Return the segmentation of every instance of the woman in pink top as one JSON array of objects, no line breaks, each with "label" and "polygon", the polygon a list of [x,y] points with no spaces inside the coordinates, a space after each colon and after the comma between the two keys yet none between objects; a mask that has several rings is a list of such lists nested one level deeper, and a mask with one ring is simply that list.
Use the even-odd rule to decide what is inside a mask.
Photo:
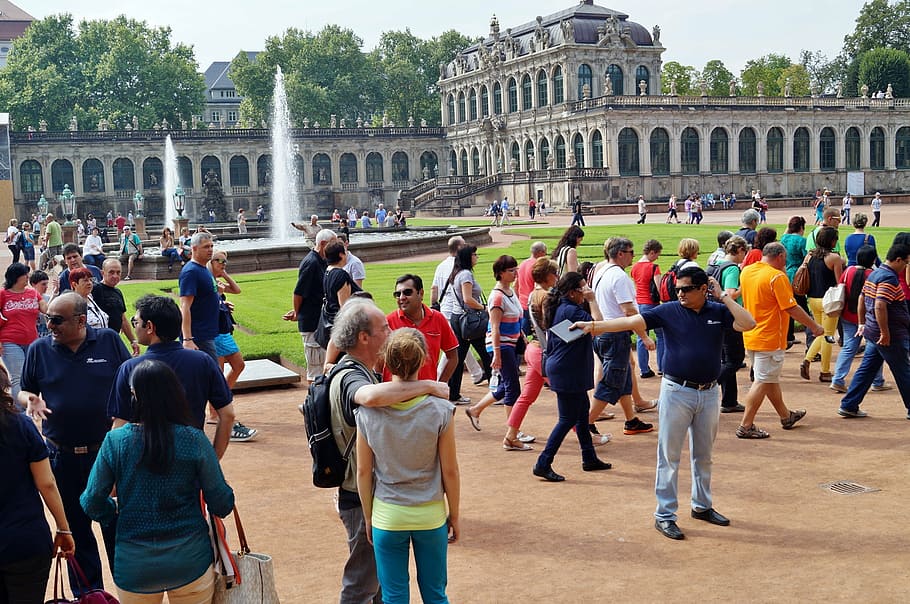
[{"label": "woman in pink top", "polygon": [[18,400],[19,386],[26,350],[31,343],[38,338],[37,329],[38,312],[47,312],[47,303],[37,291],[28,286],[29,269],[25,264],[14,262],[6,269],[4,286],[0,293],[0,355],[9,372],[13,401]]}]

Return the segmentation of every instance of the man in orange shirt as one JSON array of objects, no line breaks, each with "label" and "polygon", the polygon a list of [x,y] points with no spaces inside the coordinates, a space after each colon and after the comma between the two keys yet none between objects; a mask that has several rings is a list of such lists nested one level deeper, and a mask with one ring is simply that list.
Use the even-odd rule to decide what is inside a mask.
[{"label": "man in orange shirt", "polygon": [[783,400],[779,379],[784,360],[789,317],[808,327],[815,336],[823,335],[823,328],[796,303],[790,282],[784,271],[786,260],[786,250],[782,244],[773,241],[764,247],[762,260],[743,269],[740,280],[743,305],[754,318],[757,324],[754,329],[743,333],[744,346],[750,355],[755,379],[744,401],[745,411],[741,424],[736,431],[737,438],[769,438],[769,433],[755,426],[753,421],[765,397],[769,399],[779,416],[783,429],[791,429],[806,413],[805,409],[789,410]]}]

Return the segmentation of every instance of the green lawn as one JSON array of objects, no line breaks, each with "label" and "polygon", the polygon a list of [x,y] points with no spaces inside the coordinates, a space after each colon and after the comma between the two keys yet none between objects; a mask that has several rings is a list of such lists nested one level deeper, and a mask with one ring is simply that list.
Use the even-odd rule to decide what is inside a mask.
[{"label": "green lawn", "polygon": [[[242,294],[228,297],[235,305],[235,318],[242,329],[234,333],[245,358],[251,359],[282,356],[301,366],[305,365],[302,347],[295,323],[284,321],[280,317],[291,308],[293,291],[296,281],[296,269],[266,273],[239,274],[234,277],[243,290]],[[663,269],[675,261],[678,242],[683,236],[699,239],[701,250],[699,261],[702,266],[716,247],[716,233],[723,228],[717,225],[669,225],[660,223],[641,225],[615,225],[584,227],[585,237],[579,251],[580,260],[600,261],[603,257],[602,245],[606,238],[613,236],[631,237],[638,253],[646,239],[657,239],[663,243],[664,249],[659,263]],[[378,306],[388,313],[396,307],[392,295],[396,278],[405,273],[415,273],[423,278],[428,302],[430,286],[437,262],[411,262],[403,260],[393,264],[372,264],[367,267],[367,278],[363,286],[373,294]],[[566,227],[529,228],[518,225],[506,232],[527,236],[528,240],[520,240],[505,248],[482,248],[479,252],[477,277],[485,292],[489,292],[495,283],[490,268],[497,256],[508,253],[520,261],[528,256],[530,242],[543,240],[552,251]],[[133,302],[144,293],[177,294],[177,280],[167,280],[154,283],[120,283],[128,306],[128,317],[132,314]],[[900,228],[883,228],[871,231],[877,240],[879,252],[883,255]],[[449,223],[449,219],[423,219],[409,222],[432,227]],[[842,239],[853,231],[850,226],[840,228]],[[770,225],[777,229],[779,238],[785,231],[785,225]],[[462,219],[458,225],[471,224],[470,220]]]}]

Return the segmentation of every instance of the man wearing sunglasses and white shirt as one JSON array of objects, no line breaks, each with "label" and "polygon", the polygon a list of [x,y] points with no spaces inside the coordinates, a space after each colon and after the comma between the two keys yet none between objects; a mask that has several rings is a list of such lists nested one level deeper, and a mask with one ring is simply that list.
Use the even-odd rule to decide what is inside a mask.
[{"label": "man wearing sunglasses and white shirt", "polygon": [[[433,310],[423,303],[424,292],[422,279],[418,275],[406,274],[397,279],[394,294],[399,309],[390,313],[386,317],[391,330],[407,327],[419,330],[425,336],[428,354],[423,366],[418,373],[418,379],[447,382],[458,363],[458,341],[447,318],[440,312]],[[445,357],[445,364],[438,370],[438,366],[441,352]],[[392,378],[386,369],[383,376],[384,381],[388,381]]]}]

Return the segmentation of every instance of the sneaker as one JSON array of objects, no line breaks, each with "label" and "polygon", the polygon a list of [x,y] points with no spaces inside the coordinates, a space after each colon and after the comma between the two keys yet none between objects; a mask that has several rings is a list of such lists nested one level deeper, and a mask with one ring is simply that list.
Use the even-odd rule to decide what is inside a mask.
[{"label": "sneaker", "polygon": [[592,434],[592,442],[595,447],[598,447],[606,444],[611,441],[612,435],[610,434]]},{"label": "sneaker", "polygon": [[853,411],[842,408],[839,408],[837,412],[839,416],[846,418],[862,418],[867,417],[868,414],[864,411],[860,409]]},{"label": "sneaker", "polygon": [[741,425],[738,427],[735,433],[738,438],[745,439],[763,439],[771,437],[769,433],[752,424],[748,428]]},{"label": "sneaker", "polygon": [[524,433],[520,431],[517,434],[517,440],[523,443],[532,443],[536,441],[536,437]]},{"label": "sneaker", "polygon": [[245,442],[253,440],[258,432],[256,429],[247,427],[239,422],[235,422],[232,429],[230,440],[232,442]]},{"label": "sneaker", "polygon": [[124,277],[124,280],[130,280],[132,279],[131,276],[127,275],[129,276]]},{"label": "sneaker", "polygon": [[796,410],[791,410],[788,417],[781,419],[781,424],[784,430],[788,430],[793,428],[795,424],[803,418],[806,414],[806,410],[802,409],[798,409]]},{"label": "sneaker", "polygon": [[659,399],[654,399],[649,401],[646,405],[642,406],[637,405],[633,405],[634,411],[638,413],[645,412],[653,411],[657,409],[659,401]]},{"label": "sneaker", "polygon": [[833,381],[829,387],[829,388],[838,393],[842,394],[847,392],[847,388],[845,384],[838,383]]},{"label": "sneaker", "polygon": [[625,422],[623,432],[626,435],[632,435],[646,433],[653,431],[653,424],[643,422],[636,417],[632,419]]},{"label": "sneaker", "polygon": [[832,380],[832,373],[828,372],[821,372],[819,375],[819,381],[824,383],[831,382]]},{"label": "sneaker", "polygon": [[870,388],[874,392],[882,392],[892,390],[893,388],[894,387],[889,384],[886,383],[878,386],[874,385]]},{"label": "sneaker", "polygon": [[471,399],[467,397],[463,396],[462,396],[457,399],[451,402],[456,405],[467,405],[471,403]]}]

